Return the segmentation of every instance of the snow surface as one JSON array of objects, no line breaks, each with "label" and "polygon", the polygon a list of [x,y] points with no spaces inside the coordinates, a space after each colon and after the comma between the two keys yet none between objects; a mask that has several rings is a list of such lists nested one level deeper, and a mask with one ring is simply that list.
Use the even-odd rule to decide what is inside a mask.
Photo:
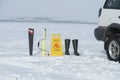
[{"label": "snow surface", "polygon": [[[95,24],[72,24],[52,23],[22,23],[18,22],[14,23],[10,22],[9,23],[1,22],[0,25],[0,42],[1,40],[0,47],[0,80],[117,80],[115,79],[120,80],[120,66],[118,62],[113,62],[108,60],[106,54],[106,53],[103,48],[103,42],[101,42],[97,41],[94,37],[94,29],[98,26]],[[72,39],[77,39],[79,40],[79,44],[78,48],[80,55],[81,56],[74,56],[73,53],[73,49],[72,44],[71,42],[70,49],[71,54],[70,56],[56,57],[48,57],[50,56],[45,57],[41,57],[41,52],[37,47],[37,41],[42,38],[44,28],[48,29],[47,30],[47,46],[46,44],[47,50],[51,51],[50,50],[51,46],[51,35],[55,33],[60,34],[61,34],[63,49],[63,53],[64,51],[64,41],[65,39],[69,39],[74,40]],[[34,44],[34,54],[33,56],[29,56],[28,43],[28,28],[30,27],[35,29]]]}]

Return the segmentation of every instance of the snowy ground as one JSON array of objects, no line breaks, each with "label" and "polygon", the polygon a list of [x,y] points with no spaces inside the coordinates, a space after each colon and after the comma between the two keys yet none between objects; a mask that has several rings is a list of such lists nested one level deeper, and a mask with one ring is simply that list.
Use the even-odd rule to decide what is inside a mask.
[{"label": "snowy ground", "polygon": [[[105,52],[103,48],[103,44],[102,42],[98,42],[94,37],[94,30],[97,25],[93,24],[71,24],[41,23],[21,23],[17,22],[12,23],[8,22],[9,23],[2,22],[0,24],[0,42],[1,40],[0,47],[0,80],[117,80],[115,79],[120,80],[120,64],[116,62],[109,61],[106,56]],[[80,56],[74,56],[73,53],[73,48],[71,43],[70,48],[71,56],[55,57],[41,57],[41,53],[37,47],[37,41],[42,38],[42,36],[44,28],[48,29],[47,30],[47,50],[51,51],[50,50],[51,44],[51,35],[55,33],[60,34],[61,34],[62,41],[63,47],[63,52],[64,50],[64,40],[67,39],[78,39],[79,41],[79,50]],[[27,32],[29,27],[31,27],[35,29],[34,43],[34,56],[29,56],[28,47],[28,32]]]}]

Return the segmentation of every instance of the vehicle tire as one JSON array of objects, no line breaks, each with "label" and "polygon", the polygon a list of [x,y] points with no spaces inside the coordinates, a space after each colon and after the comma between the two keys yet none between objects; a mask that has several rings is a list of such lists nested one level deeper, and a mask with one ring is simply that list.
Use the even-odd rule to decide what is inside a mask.
[{"label": "vehicle tire", "polygon": [[106,46],[107,42],[104,42],[104,50],[107,50]]},{"label": "vehicle tire", "polygon": [[119,36],[117,35],[111,35],[107,41],[105,43],[106,51],[108,59],[114,61],[119,61],[120,59],[120,43]]}]

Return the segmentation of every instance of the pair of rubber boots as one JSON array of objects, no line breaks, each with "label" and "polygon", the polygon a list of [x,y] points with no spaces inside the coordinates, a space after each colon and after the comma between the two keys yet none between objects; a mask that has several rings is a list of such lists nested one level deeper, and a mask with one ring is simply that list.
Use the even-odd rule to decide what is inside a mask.
[{"label": "pair of rubber boots", "polygon": [[[78,41],[79,40],[76,39],[72,40],[74,52],[74,55],[79,56],[78,49]],[[70,39],[65,39],[65,55],[70,55],[69,49],[70,45]]]}]

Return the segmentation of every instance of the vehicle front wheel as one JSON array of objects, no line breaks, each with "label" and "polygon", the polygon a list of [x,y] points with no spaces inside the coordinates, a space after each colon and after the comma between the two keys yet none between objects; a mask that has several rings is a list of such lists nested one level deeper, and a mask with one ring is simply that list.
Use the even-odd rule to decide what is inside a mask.
[{"label": "vehicle front wheel", "polygon": [[108,59],[114,61],[120,61],[120,45],[119,36],[115,35],[113,35],[110,37],[109,38],[106,42],[105,45],[106,43],[105,47],[106,45],[106,50]]}]

